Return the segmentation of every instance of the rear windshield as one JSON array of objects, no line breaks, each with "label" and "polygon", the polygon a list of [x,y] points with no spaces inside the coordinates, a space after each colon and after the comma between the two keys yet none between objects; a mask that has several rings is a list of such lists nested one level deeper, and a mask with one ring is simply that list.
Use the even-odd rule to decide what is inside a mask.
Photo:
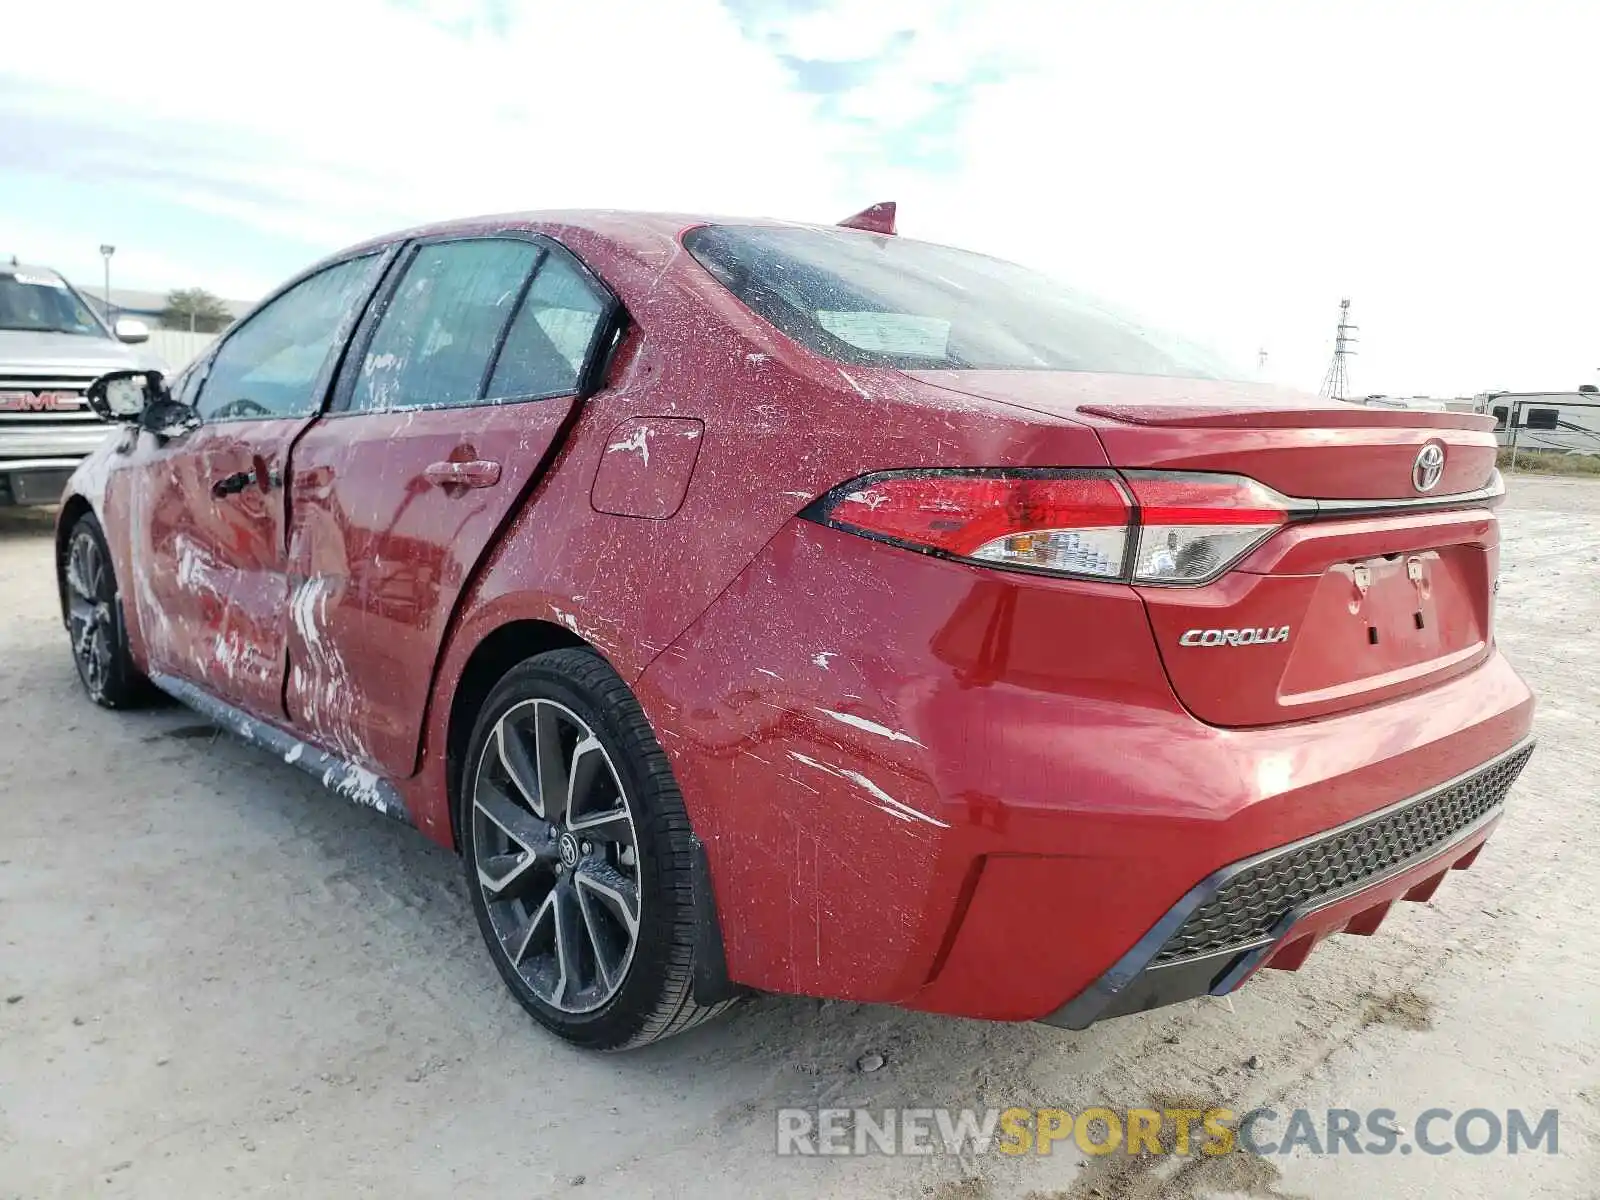
[{"label": "rear windshield", "polygon": [[691,230],[683,240],[693,256],[748,307],[796,341],[841,363],[909,369],[1022,369],[1083,371],[1204,378],[1238,378],[1238,374],[1212,352],[1124,318],[1044,275],[1005,261],[950,247],[852,230],[714,225]]},{"label": "rear windshield", "polygon": [[105,337],[105,332],[84,303],[63,281],[54,275],[17,270],[0,273],[0,329],[66,333]]}]

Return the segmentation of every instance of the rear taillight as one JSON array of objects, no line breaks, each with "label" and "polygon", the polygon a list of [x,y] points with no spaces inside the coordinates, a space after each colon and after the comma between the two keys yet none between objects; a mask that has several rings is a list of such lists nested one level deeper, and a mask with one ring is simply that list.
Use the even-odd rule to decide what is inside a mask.
[{"label": "rear taillight", "polygon": [[1046,470],[915,470],[878,473],[836,488],[813,504],[804,515],[833,527],[925,552],[989,565],[1085,578],[1171,585],[1197,585],[1215,578],[1272,534],[1290,516],[1290,502],[1257,482],[1237,476],[1183,473]]},{"label": "rear taillight", "polygon": [[1214,578],[1270,536],[1288,517],[1288,501],[1254,480],[1236,476],[1177,473],[1126,473],[1125,477],[1138,507],[1137,546],[1132,570],[1135,581],[1162,584],[1197,584]]}]

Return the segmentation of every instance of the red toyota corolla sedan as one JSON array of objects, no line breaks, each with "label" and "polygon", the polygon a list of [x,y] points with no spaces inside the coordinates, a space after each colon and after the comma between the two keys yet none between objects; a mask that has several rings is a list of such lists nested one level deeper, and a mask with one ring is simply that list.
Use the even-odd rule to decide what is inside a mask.
[{"label": "red toyota corolla sedan", "polygon": [[1235,988],[1262,966],[1293,968],[1330,932],[1373,933],[1395,900],[1421,900],[1479,853],[1529,752],[1533,700],[1493,641],[1500,484],[1488,417],[1358,407],[1231,380],[1210,358],[1013,264],[892,235],[892,206],[876,206],[838,228],[597,211],[464,220],[376,239],[322,262],[274,293],[177,378],[117,372],[91,389],[96,408],[126,424],[71,481],[58,534],[61,599],[77,667],[92,700],[119,709],[160,689],[357,800],[460,850],[480,928],[505,982],[540,1023],[578,1045],[620,1049],[686,1029],[749,989],[1071,1026]]}]

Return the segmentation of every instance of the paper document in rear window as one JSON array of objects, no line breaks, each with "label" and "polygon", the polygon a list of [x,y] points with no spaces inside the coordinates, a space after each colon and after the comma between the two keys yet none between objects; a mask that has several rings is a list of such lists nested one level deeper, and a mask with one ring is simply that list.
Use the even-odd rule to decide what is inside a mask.
[{"label": "paper document in rear window", "polygon": [[946,357],[950,326],[949,320],[921,315],[876,311],[840,311],[816,310],[817,323],[830,334],[859,349],[888,354],[942,359]]}]

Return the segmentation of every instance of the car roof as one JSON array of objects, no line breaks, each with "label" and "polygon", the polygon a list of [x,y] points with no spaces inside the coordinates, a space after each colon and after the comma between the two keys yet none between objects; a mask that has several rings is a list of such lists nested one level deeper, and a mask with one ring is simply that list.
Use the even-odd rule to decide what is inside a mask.
[{"label": "car roof", "polygon": [[519,228],[535,232],[582,231],[607,240],[618,250],[644,255],[659,250],[664,241],[674,243],[685,230],[704,224],[729,223],[749,226],[834,228],[825,224],[709,214],[601,209],[571,209],[567,210],[540,210],[489,214],[430,223],[379,236],[342,250],[335,258],[414,238],[470,234],[493,228]]},{"label": "car roof", "polygon": [[[346,247],[311,264],[262,297],[252,309],[252,313],[310,276],[349,258],[387,249],[413,239],[484,235],[517,229],[551,236],[582,257],[614,287],[621,281],[608,273],[627,259],[647,277],[653,277],[674,260],[683,232],[709,223],[770,228],[806,228],[839,232],[841,226],[819,223],[695,213],[601,209],[554,209],[486,214],[423,224],[382,234]],[[590,259],[598,250],[600,261]]]}]

